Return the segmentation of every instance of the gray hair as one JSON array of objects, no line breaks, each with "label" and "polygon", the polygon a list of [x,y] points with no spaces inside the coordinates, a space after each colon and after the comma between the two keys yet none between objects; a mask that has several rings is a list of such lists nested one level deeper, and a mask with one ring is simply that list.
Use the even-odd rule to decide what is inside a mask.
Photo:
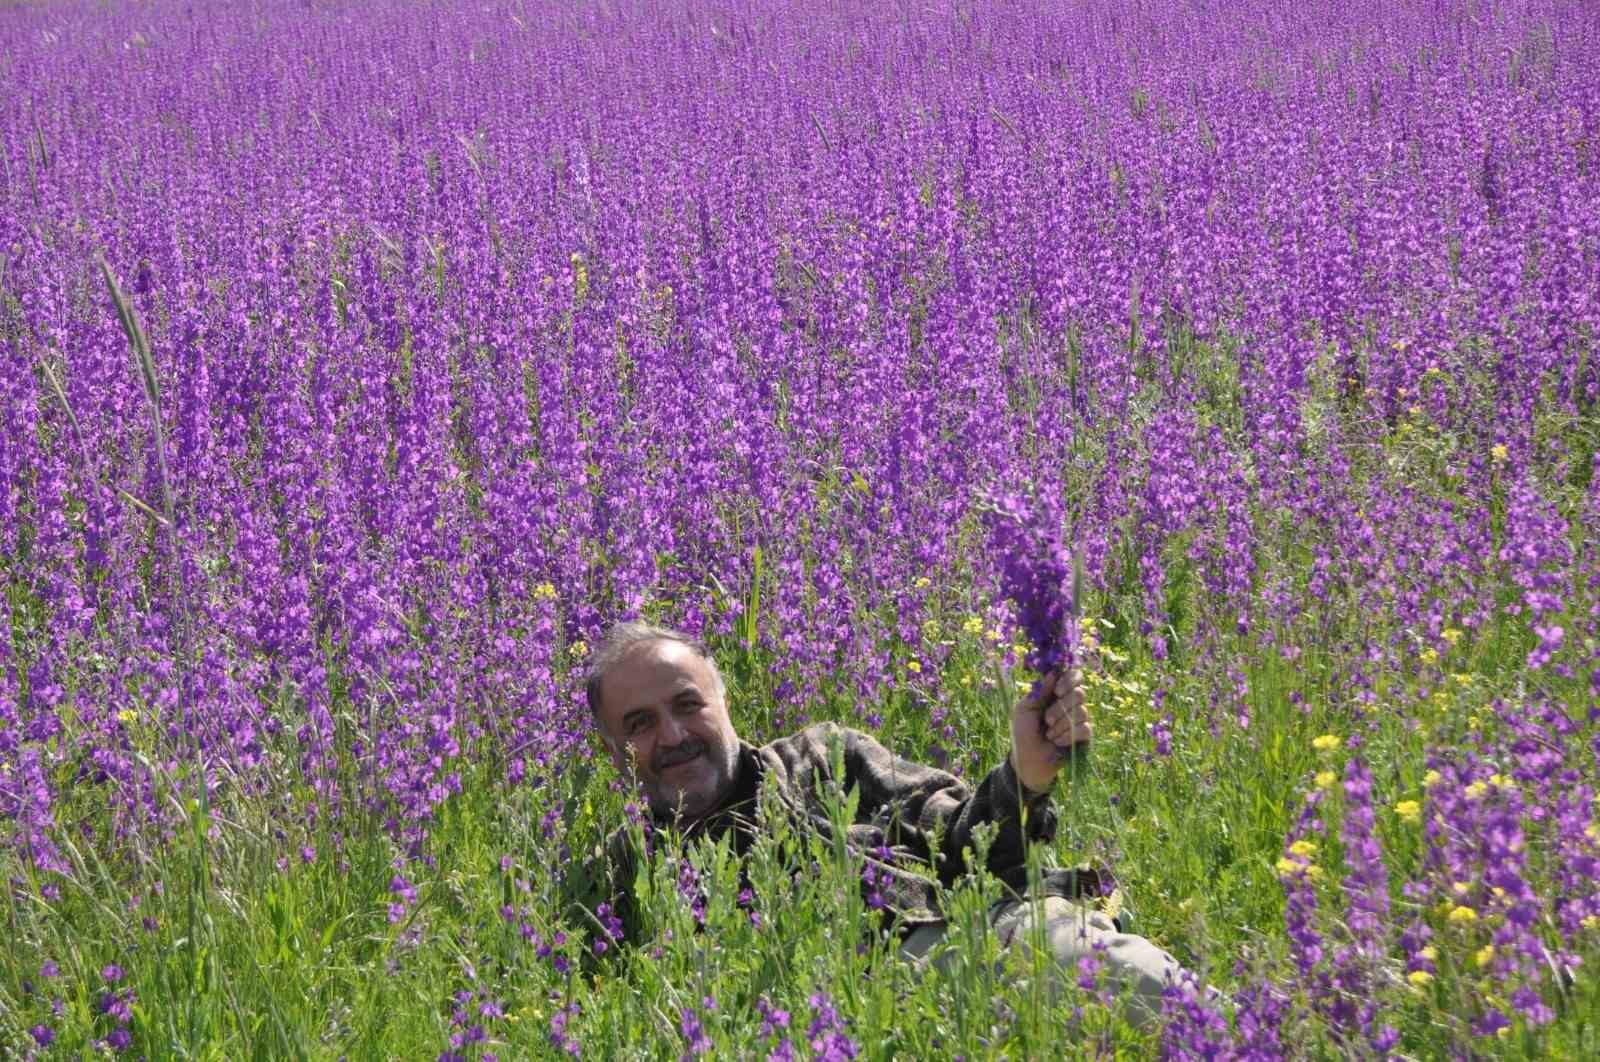
[{"label": "gray hair", "polygon": [[592,716],[598,721],[601,698],[601,684],[605,675],[635,648],[641,645],[658,641],[671,641],[687,646],[706,662],[712,674],[718,695],[725,698],[726,692],[725,683],[713,656],[700,639],[679,630],[637,621],[617,623],[607,633],[591,659],[586,682],[586,699]]}]

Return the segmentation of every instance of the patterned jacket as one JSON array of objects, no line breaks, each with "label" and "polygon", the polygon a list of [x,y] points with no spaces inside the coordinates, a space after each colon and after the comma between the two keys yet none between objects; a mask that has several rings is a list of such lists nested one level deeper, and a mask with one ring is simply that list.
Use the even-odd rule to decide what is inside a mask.
[{"label": "patterned jacket", "polygon": [[[758,748],[741,741],[734,787],[719,807],[684,831],[685,839],[702,836],[718,839],[733,830],[734,848],[742,858],[761,829],[757,795],[768,785],[792,819],[830,838],[833,832],[824,801],[833,785],[835,743],[842,753],[843,773],[838,790],[859,792],[854,823],[847,828],[846,846],[876,873],[863,873],[863,892],[878,890],[868,903],[898,917],[903,928],[944,920],[938,906],[939,886],[948,888],[968,872],[967,853],[978,849],[973,831],[984,823],[998,827],[987,853],[987,870],[1015,895],[1023,895],[1027,882],[1025,854],[1028,843],[1053,839],[1057,820],[1048,794],[1024,790],[1008,759],[995,767],[974,790],[952,774],[896,756],[868,734],[824,722]],[[597,849],[581,876],[589,881],[584,894],[604,893],[624,925],[623,939],[638,940],[629,889],[633,880],[636,855],[624,828]],[[1103,886],[1095,873],[1046,867],[1038,893],[1072,898],[1099,894]]]}]

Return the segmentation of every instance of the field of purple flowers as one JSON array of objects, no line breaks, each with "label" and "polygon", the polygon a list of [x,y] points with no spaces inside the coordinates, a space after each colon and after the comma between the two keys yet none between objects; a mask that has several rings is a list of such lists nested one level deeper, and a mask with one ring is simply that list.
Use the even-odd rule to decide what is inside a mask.
[{"label": "field of purple flowers", "polygon": [[593,751],[581,691],[585,654],[611,620],[640,615],[706,634],[733,683],[735,724],[758,742],[820,718],[874,730],[896,749],[976,775],[1003,751],[1003,705],[1026,664],[1006,595],[1030,561],[991,533],[996,499],[1020,500],[1083,560],[1091,705],[1102,739],[1058,857],[1114,862],[1145,931],[1227,990],[1219,1002],[1175,987],[1166,1030],[1144,1041],[1108,1017],[1082,1025],[1093,1043],[1186,1057],[1584,1055],[1600,1040],[1600,9],[1581,0],[1253,2],[1233,0],[401,2],[151,0],[129,4],[0,2],[0,859],[11,948],[0,962],[0,1053],[123,1049],[156,1057],[521,1057],[527,1053],[1032,1054],[1064,1049],[1039,1003],[995,1017],[980,970],[953,986],[909,983],[882,948],[838,947],[827,890],[792,898],[792,925],[712,904],[725,943],[607,956],[605,933],[559,913],[561,867],[621,816],[624,797]]}]

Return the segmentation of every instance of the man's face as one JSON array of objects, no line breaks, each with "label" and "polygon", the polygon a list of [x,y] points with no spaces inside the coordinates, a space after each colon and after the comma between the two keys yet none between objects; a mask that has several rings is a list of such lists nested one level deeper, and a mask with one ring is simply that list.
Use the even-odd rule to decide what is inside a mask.
[{"label": "man's face", "polygon": [[733,785],[738,755],[738,740],[710,665],[689,646],[669,639],[638,644],[603,676],[600,689],[599,729],[619,771],[639,781],[655,815],[666,817],[681,814],[685,820],[694,820],[717,806]]}]

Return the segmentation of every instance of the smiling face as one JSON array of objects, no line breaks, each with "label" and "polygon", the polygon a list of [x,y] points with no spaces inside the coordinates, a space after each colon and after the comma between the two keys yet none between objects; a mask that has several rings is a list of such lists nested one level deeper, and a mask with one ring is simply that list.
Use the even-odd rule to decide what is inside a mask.
[{"label": "smiling face", "polygon": [[716,807],[733,786],[738,756],[738,743],[717,678],[708,661],[687,644],[660,638],[636,645],[605,673],[600,683],[600,702],[595,713],[600,733],[620,773],[639,782],[655,815],[693,821]]}]

